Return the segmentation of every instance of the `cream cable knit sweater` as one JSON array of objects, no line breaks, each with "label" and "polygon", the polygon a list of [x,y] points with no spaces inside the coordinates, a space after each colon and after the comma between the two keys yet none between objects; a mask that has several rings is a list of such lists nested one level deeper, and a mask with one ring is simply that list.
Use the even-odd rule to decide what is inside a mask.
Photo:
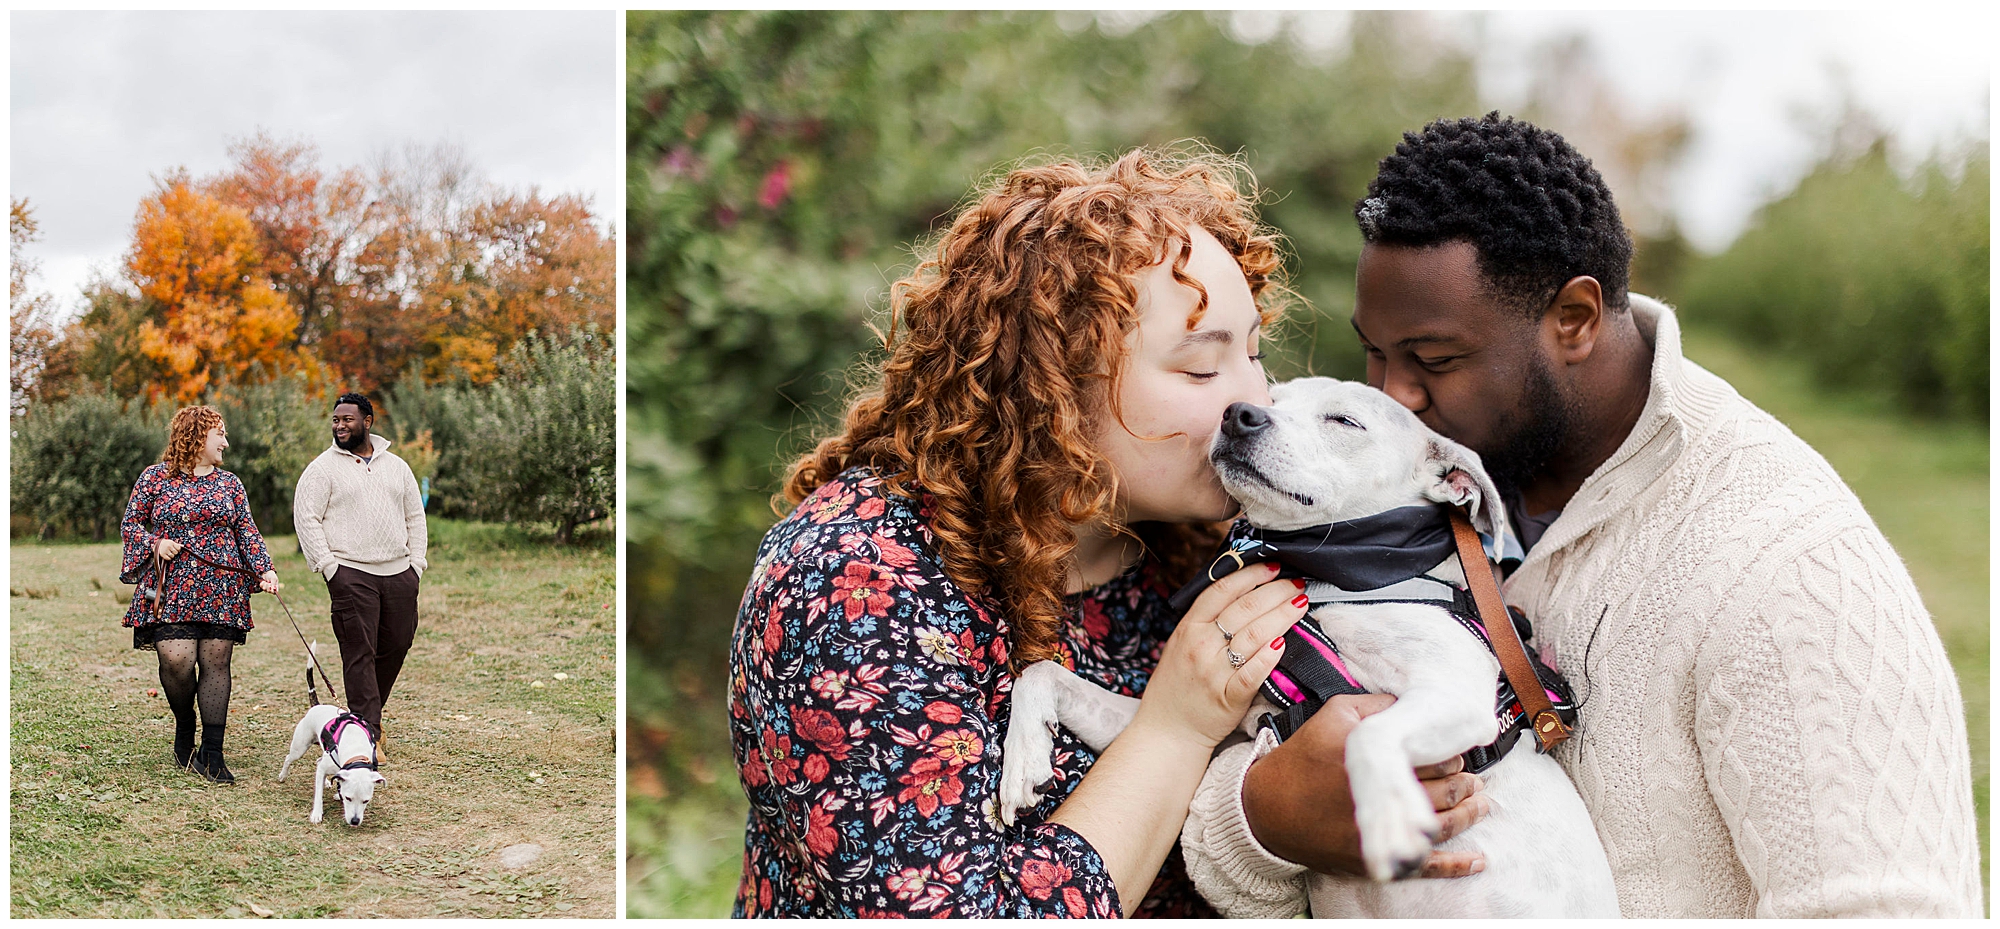
[{"label": "cream cable knit sweater", "polygon": [[330,580],[341,564],[378,576],[394,576],[413,566],[420,576],[426,570],[427,529],[419,485],[407,463],[386,451],[391,441],[371,433],[373,454],[368,462],[334,444],[309,464],[300,478],[294,496],[294,520],[301,550],[309,567]]},{"label": "cream cable knit sweater", "polygon": [[[1632,435],[1585,483],[1505,586],[1506,599],[1533,617],[1538,648],[1569,676],[1583,701],[1578,733],[1555,753],[1581,793],[1608,853],[1626,917],[1981,916],[1981,885],[1965,723],[1955,675],[1910,577],[1859,502],[1820,455],[1714,375],[1683,359],[1677,322],[1670,308],[1635,294],[1632,311],[1654,350],[1650,398]],[[1227,916],[1290,916],[1306,908],[1306,873],[1257,846],[1244,821],[1240,798],[1244,770],[1276,744],[1265,739],[1224,748],[1204,779],[1182,834],[1188,869],[1199,889]]]}]

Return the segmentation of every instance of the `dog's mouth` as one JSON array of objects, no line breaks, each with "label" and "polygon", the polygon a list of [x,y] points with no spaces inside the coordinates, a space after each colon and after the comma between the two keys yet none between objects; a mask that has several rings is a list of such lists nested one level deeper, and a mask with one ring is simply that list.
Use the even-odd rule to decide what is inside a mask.
[{"label": "dog's mouth", "polygon": [[1291,499],[1301,505],[1309,508],[1314,506],[1314,500],[1311,496],[1287,489],[1279,486],[1253,464],[1233,454],[1233,449],[1221,448],[1212,457],[1212,462],[1225,479],[1236,478],[1252,482]]}]

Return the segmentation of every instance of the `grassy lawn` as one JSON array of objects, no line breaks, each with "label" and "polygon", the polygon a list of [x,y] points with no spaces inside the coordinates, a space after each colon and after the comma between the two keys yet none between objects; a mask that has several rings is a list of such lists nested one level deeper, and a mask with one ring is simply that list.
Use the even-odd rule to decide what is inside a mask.
[{"label": "grassy lawn", "polygon": [[[15,542],[11,548],[11,914],[18,917],[493,917],[544,916],[609,918],[615,916],[615,683],[614,560],[608,539],[566,550],[503,526],[431,521],[430,568],[422,580],[418,638],[385,711],[387,776],[361,827],[348,827],[334,815],[310,825],[312,754],[280,785],[274,778],[305,704],[302,649],[274,597],[253,597],[257,628],[235,654],[226,757],[238,780],[233,787],[214,786],[171,764],[172,717],[163,699],[147,693],[158,686],[155,656],[130,648],[130,632],[118,624],[131,588],[117,583],[118,545]],[[270,537],[288,601],[344,695],[324,582],[306,570],[292,537]],[[531,842],[544,852],[513,870],[501,865],[500,849]]]},{"label": "grassy lawn", "polygon": [[[1731,382],[1745,396],[1780,419],[1826,457],[1848,482],[1909,566],[1957,671],[1967,711],[1983,861],[1989,849],[1988,431],[1983,425],[1919,422],[1874,398],[1842,395],[1814,386],[1802,365],[1751,350],[1730,339],[1697,331],[1686,334],[1686,354]],[[739,875],[746,804],[737,783],[723,722],[722,669],[685,665],[655,669],[635,666],[629,680],[627,852],[628,912],[631,916],[726,917]]]},{"label": "grassy lawn", "polygon": [[1876,397],[1832,393],[1814,386],[1803,366],[1760,355],[1723,336],[1696,331],[1685,334],[1686,355],[1732,383],[1740,393],[1783,422],[1825,457],[1848,483],[1906,563],[1933,618],[1956,672],[1966,708],[1983,863],[1990,859],[1989,429],[1983,424],[1918,422]]}]

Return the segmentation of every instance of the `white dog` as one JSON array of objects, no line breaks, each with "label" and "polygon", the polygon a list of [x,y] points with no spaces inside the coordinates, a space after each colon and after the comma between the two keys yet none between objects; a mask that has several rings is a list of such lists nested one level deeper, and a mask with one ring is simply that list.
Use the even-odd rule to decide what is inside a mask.
[{"label": "white dog", "polygon": [[[1364,861],[1373,880],[1313,875],[1308,890],[1313,914],[1322,917],[1618,916],[1609,863],[1578,793],[1553,758],[1535,751],[1531,732],[1482,774],[1491,811],[1482,821],[1437,848],[1483,852],[1486,870],[1463,879],[1391,881],[1415,872],[1432,849],[1440,824],[1413,770],[1494,742],[1500,733],[1494,701],[1500,666],[1485,642],[1441,607],[1423,602],[1357,603],[1339,600],[1384,599],[1374,590],[1356,595],[1331,584],[1313,583],[1313,619],[1338,648],[1352,679],[1367,690],[1396,695],[1395,705],[1360,722],[1349,736],[1345,757]],[[1253,526],[1279,532],[1353,521],[1409,506],[1467,505],[1476,528],[1492,536],[1505,519],[1498,495],[1473,452],[1435,433],[1387,395],[1359,383],[1309,377],[1275,387],[1273,407],[1233,404],[1211,448],[1211,462]],[[1049,661],[1026,668],[1012,691],[1012,718],[1004,744],[1000,803],[1005,817],[1036,802],[1039,786],[1049,779],[1053,725],[1065,725],[1082,741],[1100,752],[1130,720],[1138,701],[1102,690]],[[1458,586],[1466,579],[1455,552],[1424,574]],[[1277,707],[1261,696],[1243,726],[1254,737],[1258,719]],[[1398,589],[1427,584],[1422,576]]]},{"label": "white dog", "polygon": [[323,794],[329,781],[333,782],[343,808],[343,816],[349,825],[360,825],[377,786],[386,780],[376,768],[375,738],[365,721],[337,706],[320,703],[313,680],[313,665],[309,656],[306,672],[310,708],[295,728],[289,750],[277,778],[283,782],[291,763],[302,757],[316,741],[321,745],[322,753],[317,765],[313,805],[309,820],[316,824],[323,820]]}]

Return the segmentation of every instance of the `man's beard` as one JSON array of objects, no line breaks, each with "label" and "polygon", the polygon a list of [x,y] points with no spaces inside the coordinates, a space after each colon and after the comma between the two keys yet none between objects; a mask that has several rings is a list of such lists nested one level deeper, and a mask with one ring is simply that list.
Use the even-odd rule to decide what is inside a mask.
[{"label": "man's beard", "polygon": [[336,444],[343,449],[351,452],[360,453],[371,447],[371,436],[367,429],[352,431],[347,440],[343,442],[336,433],[334,437]]},{"label": "man's beard", "polygon": [[1490,450],[1478,449],[1483,464],[1498,489],[1509,495],[1517,495],[1568,441],[1581,413],[1578,403],[1563,395],[1545,359],[1537,357],[1530,368],[1520,403],[1502,424],[1500,434]]}]

